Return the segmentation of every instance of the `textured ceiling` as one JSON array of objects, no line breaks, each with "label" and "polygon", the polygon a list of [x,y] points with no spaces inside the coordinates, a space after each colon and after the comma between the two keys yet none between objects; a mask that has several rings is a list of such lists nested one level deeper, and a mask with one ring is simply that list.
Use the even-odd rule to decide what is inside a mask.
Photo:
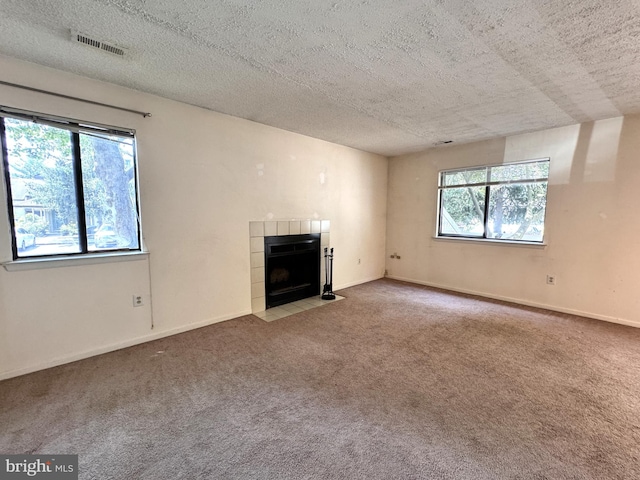
[{"label": "textured ceiling", "polygon": [[[640,2],[636,0],[474,0],[395,0],[268,0],[264,1],[222,0],[0,0],[0,53],[323,139],[388,156],[429,148],[442,139],[460,143],[640,112]],[[123,59],[69,41],[71,29],[129,49],[129,55]]]}]

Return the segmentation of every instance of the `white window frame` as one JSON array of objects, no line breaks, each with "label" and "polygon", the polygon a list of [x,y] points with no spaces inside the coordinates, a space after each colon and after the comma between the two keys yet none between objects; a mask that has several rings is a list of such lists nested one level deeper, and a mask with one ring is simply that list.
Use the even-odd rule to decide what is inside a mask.
[{"label": "white window frame", "polygon": [[[0,140],[2,144],[2,169],[5,187],[4,191],[7,208],[11,239],[11,251],[13,260],[2,264],[8,271],[37,268],[45,268],[49,266],[65,266],[79,263],[90,264],[108,261],[121,261],[136,260],[148,254],[144,251],[140,213],[140,201],[137,144],[135,130],[35,112],[0,105]],[[137,232],[137,248],[129,247],[122,249],[106,249],[88,250],[88,240],[87,228],[84,221],[84,200],[82,196],[82,174],[78,168],[80,161],[78,149],[74,149],[73,158],[75,171],[74,180],[78,205],[80,252],[59,253],[24,256],[19,255],[16,237],[16,226],[14,217],[10,175],[4,125],[5,117],[38,123],[69,131],[73,136],[81,133],[125,137],[133,140],[133,178],[135,190],[135,216]]]},{"label": "white window frame", "polygon": [[[484,242],[531,245],[545,245],[546,228],[541,240],[522,240],[510,238],[494,238],[488,236],[489,208],[490,191],[491,187],[514,184],[546,183],[548,188],[548,177],[511,180],[491,181],[491,168],[546,162],[550,165],[550,157],[498,164],[485,165],[443,170],[438,172],[438,194],[435,239],[454,239]],[[483,231],[482,235],[442,233],[443,193],[446,189],[462,187],[485,187],[485,197]],[[476,171],[487,170],[486,180],[481,182],[450,185],[445,185],[445,175],[455,173]],[[543,225],[546,220],[548,189],[545,199],[545,216],[543,220]]]}]

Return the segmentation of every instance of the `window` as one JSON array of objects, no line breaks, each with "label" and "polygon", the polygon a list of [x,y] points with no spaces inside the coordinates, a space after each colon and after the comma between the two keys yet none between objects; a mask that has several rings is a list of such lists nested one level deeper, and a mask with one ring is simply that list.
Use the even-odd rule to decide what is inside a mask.
[{"label": "window", "polygon": [[456,237],[531,242],[543,242],[544,224],[549,166],[549,159],[456,170],[441,171],[439,178],[439,204],[438,237]]},{"label": "window", "polygon": [[12,236],[13,259],[19,258],[140,250],[140,236],[134,131],[119,129],[0,107],[0,130]]}]

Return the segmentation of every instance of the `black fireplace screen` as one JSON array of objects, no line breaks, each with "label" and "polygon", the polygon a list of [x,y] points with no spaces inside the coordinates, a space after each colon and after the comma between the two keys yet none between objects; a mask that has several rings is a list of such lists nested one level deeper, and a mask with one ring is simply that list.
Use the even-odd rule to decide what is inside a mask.
[{"label": "black fireplace screen", "polygon": [[305,235],[294,235],[265,237],[265,269],[266,309],[319,294],[320,286],[320,234],[307,234]]}]

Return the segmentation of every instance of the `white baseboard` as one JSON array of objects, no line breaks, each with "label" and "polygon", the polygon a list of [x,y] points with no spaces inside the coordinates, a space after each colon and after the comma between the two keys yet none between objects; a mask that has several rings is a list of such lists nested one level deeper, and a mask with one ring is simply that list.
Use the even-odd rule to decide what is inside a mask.
[{"label": "white baseboard", "polygon": [[[234,313],[185,325],[168,330],[148,334],[143,336],[66,356],[61,357],[34,365],[4,372],[0,372],[0,381],[91,357],[152,341],[243,316],[251,314],[251,309]],[[535,302],[524,299],[498,295],[472,290],[459,288],[433,282],[427,282],[415,279],[395,276],[387,276],[386,278],[467,294],[538,308],[569,314],[640,328],[640,322],[588,312]],[[339,285],[334,288],[336,291],[383,278],[379,276]]]},{"label": "white baseboard", "polygon": [[447,285],[407,278],[388,275],[386,278],[418,284],[446,290],[509,302],[522,305],[554,311],[598,320],[640,328],[640,322],[626,319],[572,309],[531,301],[525,299],[509,297],[471,290],[458,288]]},{"label": "white baseboard", "polygon": [[[168,330],[158,332],[154,331],[150,334],[124,341],[84,351],[70,355],[59,357],[51,360],[26,367],[8,371],[0,372],[0,381],[69,363],[136,345],[159,339],[235,318],[242,316],[251,314],[251,309],[215,318],[189,324]],[[333,290],[338,290],[379,279],[383,276],[374,277],[336,286]]]},{"label": "white baseboard", "polygon": [[181,333],[235,318],[251,314],[251,310],[244,310],[239,312],[197,322],[167,330],[153,333],[132,339],[84,351],[70,355],[59,357],[49,361],[18,369],[4,372],[0,372],[0,381],[57,366],[69,363],[136,345]]},{"label": "white baseboard", "polygon": [[369,278],[356,281],[348,283],[340,284],[336,286],[334,286],[333,290],[336,291],[340,290],[354,286],[366,283],[384,278],[383,276],[378,276],[370,278]]}]

